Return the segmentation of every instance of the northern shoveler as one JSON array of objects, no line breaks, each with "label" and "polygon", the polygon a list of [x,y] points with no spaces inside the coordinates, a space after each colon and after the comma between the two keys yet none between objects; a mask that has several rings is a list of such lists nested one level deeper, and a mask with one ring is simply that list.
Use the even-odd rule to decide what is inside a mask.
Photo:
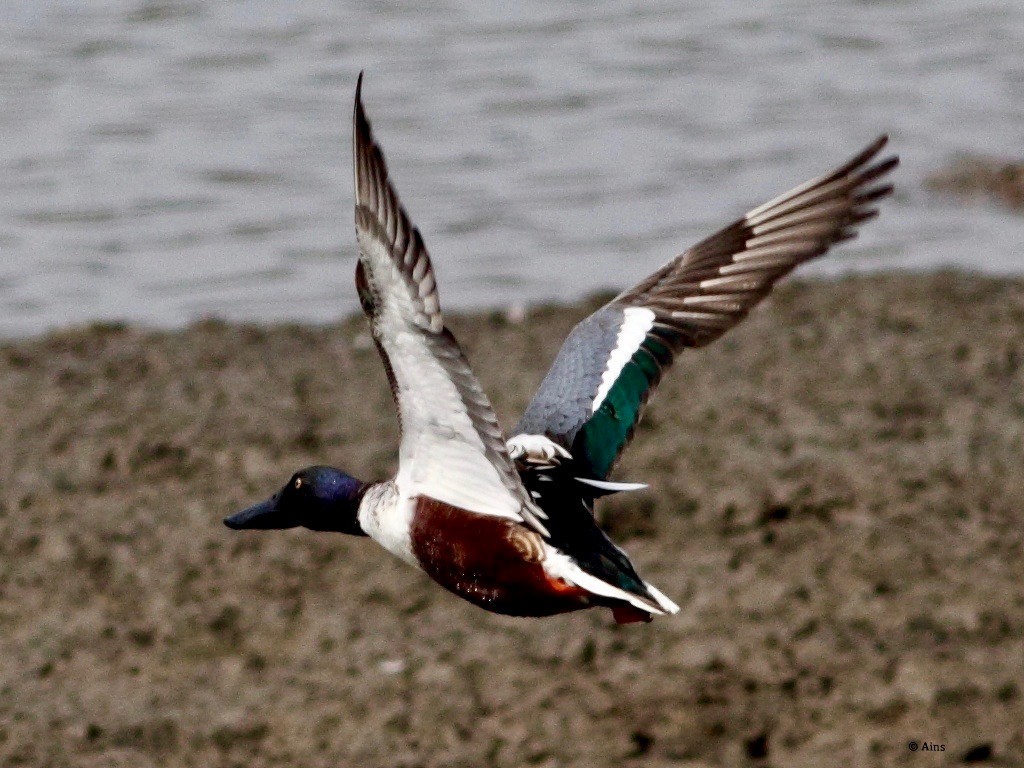
[{"label": "northern shoveler", "polygon": [[617,622],[645,621],[678,611],[678,606],[639,576],[626,554],[608,538],[594,520],[594,500],[611,493],[645,487],[607,479],[663,373],[682,349],[707,345],[735,325],[792,269],[856,234],[857,225],[877,214],[874,204],[893,190],[880,180],[899,163],[895,156],[878,159],[887,139],[882,136],[842,166],[763,205],[688,250],[577,324],[507,442],[487,397],[443,319],[431,261],[420,234],[401,205],[361,103],[362,74],[356,88],[353,123],[356,235],[360,246],[355,285],[391,384],[401,428],[398,474],[391,480],[367,484],[325,465],[299,470],[275,496],[224,520],[232,529],[306,528],[368,536],[457,595],[489,611],[520,616],[545,616],[596,606],[610,607]]}]

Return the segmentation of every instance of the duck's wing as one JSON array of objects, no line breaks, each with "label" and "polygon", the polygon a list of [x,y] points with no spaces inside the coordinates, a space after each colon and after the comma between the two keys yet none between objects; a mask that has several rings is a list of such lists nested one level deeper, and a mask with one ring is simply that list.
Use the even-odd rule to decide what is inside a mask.
[{"label": "duck's wing", "polygon": [[874,203],[892,192],[892,186],[879,181],[898,164],[898,157],[878,158],[888,139],[883,135],[838,169],[806,183],[753,210],[740,219],[686,251],[579,323],[568,337],[514,432],[509,448],[516,458],[543,462],[546,455],[569,452],[575,469],[591,479],[604,480],[630,439],[645,404],[676,355],[684,348],[708,345],[739,322],[769,293],[776,282],[798,265],[824,254],[832,245],[855,236],[858,224],[877,215]]},{"label": "duck's wing", "polygon": [[527,523],[543,534],[548,533],[538,518],[544,514],[533,505],[506,450],[505,438],[488,400],[453,335],[444,326],[432,264],[420,234],[401,205],[389,177],[383,155],[374,138],[361,101],[362,74],[356,89],[353,123],[354,151],[355,221],[360,254],[356,272],[358,294],[386,369],[399,414],[401,430],[399,483],[406,494],[426,497],[474,512],[510,518]]}]

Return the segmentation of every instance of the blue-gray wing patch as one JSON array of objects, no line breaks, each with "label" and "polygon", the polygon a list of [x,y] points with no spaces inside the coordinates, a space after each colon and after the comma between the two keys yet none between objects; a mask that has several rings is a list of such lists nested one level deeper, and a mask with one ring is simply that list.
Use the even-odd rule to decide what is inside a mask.
[{"label": "blue-gray wing patch", "polygon": [[536,434],[547,435],[568,449],[577,432],[591,415],[593,402],[600,386],[607,363],[615,347],[624,318],[623,308],[616,306],[605,306],[575,326],[563,344],[529,407],[515,428],[513,434]]}]

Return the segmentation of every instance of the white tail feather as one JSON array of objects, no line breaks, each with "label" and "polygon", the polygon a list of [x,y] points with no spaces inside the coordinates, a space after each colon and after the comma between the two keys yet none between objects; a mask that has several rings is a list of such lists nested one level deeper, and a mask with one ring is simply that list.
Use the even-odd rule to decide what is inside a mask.
[{"label": "white tail feather", "polygon": [[647,588],[668,615],[678,613],[680,609],[678,605],[665,596],[662,592],[648,582],[644,582]]},{"label": "white tail feather", "polygon": [[640,490],[650,487],[643,483],[627,483],[607,481],[577,477],[573,478],[578,482],[595,488],[613,493]]},{"label": "white tail feather", "polygon": [[547,545],[544,568],[551,575],[582,588],[596,595],[625,601],[643,611],[658,615],[665,615],[678,612],[679,608],[659,591],[645,583],[655,600],[655,602],[610,584],[582,570],[570,557]]}]

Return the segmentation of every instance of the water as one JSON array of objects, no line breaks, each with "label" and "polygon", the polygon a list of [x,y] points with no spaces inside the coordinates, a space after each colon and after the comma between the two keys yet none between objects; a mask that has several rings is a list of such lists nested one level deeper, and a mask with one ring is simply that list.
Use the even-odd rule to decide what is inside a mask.
[{"label": "water", "polygon": [[1017,1],[905,0],[866,2],[681,3],[664,0],[498,3],[475,0],[339,3],[298,0],[227,2],[125,2],[121,0],[4,0],[0,19],[0,334],[23,334],[96,319],[123,319],[172,328],[208,314],[234,319],[328,321],[355,309],[349,114],[357,72],[366,68],[365,101],[401,193],[435,258],[444,304],[449,307],[503,306],[626,286],[742,211],[837,163],[885,130],[903,159],[897,195],[858,241],[805,272],[953,266],[996,272],[1021,272],[1024,220],[993,206],[938,199],[923,189],[923,178],[963,151],[1019,158],[1024,140],[1024,6]]}]

